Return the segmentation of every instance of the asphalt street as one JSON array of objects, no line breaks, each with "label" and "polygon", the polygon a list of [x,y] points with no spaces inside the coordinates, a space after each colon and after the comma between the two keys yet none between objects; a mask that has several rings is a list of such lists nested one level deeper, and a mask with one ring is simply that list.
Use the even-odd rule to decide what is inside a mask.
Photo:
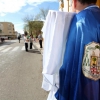
[{"label": "asphalt street", "polygon": [[25,51],[24,43],[22,39],[20,44],[19,42],[18,44],[18,40],[10,40],[2,44],[0,44],[0,100],[46,100],[47,98],[48,93],[41,88],[42,82],[42,56],[39,50],[33,46],[33,49],[28,52]]}]

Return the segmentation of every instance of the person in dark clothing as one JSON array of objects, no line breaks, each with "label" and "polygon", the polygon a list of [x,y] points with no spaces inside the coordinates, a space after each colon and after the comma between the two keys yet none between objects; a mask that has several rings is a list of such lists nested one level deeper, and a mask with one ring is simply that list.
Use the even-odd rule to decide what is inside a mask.
[{"label": "person in dark clothing", "polygon": [[19,34],[18,39],[20,44],[20,40],[21,36]]},{"label": "person in dark clothing", "polygon": [[29,39],[30,43],[30,49],[32,49],[33,41],[33,36],[31,34]]}]

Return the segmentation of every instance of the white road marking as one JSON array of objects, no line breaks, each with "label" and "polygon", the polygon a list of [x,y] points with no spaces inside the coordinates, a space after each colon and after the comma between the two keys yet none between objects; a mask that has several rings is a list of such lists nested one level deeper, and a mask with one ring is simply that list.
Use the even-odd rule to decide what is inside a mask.
[{"label": "white road marking", "polygon": [[20,47],[18,46],[16,47],[11,51],[18,51],[16,50]]},{"label": "white road marking", "polygon": [[8,48],[0,52],[6,52],[12,48],[13,47],[8,47]]},{"label": "white road marking", "polygon": [[[20,49],[21,50],[25,50],[25,46],[20,47],[22,46],[10,47],[2,46],[4,47],[0,47],[0,52],[4,52],[2,53],[9,51],[18,51],[19,47]],[[32,47],[32,50],[35,49],[33,45]],[[6,48],[5,49],[5,47],[6,47]],[[10,50],[11,49],[13,50]],[[29,50],[30,50],[30,49],[29,48]]]},{"label": "white road marking", "polygon": [[0,47],[4,47],[3,48],[7,46],[8,45],[3,45]]},{"label": "white road marking", "polygon": [[9,42],[17,42],[19,40],[12,40]]},{"label": "white road marking", "polygon": [[25,50],[25,46],[23,46],[21,50]]},{"label": "white road marking", "polygon": [[0,46],[0,50],[4,49],[7,45],[2,45],[4,46]]},{"label": "white road marking", "polygon": [[1,50],[5,48],[0,48],[0,50]]}]

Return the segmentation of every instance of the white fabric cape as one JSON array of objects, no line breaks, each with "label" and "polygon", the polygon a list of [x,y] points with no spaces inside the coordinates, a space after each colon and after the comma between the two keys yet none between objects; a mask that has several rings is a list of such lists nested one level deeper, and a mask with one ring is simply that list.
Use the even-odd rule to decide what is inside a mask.
[{"label": "white fabric cape", "polygon": [[44,39],[44,43],[43,60],[43,72],[42,70],[43,77],[42,88],[47,91],[50,91],[49,95],[47,99],[48,100],[56,100],[55,96],[54,95],[57,90],[58,87],[59,89],[59,68],[61,67],[63,60],[64,53],[65,49],[65,45],[67,41],[68,29],[69,31],[70,24],[73,17],[74,13],[69,12],[65,12],[49,10],[48,14],[46,18],[46,20],[42,29]]}]

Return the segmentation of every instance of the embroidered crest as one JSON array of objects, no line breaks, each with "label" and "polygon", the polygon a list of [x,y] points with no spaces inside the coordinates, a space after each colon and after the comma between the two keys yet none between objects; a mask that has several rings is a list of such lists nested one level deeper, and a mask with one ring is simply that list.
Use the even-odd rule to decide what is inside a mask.
[{"label": "embroidered crest", "polygon": [[100,45],[97,43],[93,42],[91,43],[87,45],[86,44],[85,51],[85,52],[82,65],[83,74],[86,75],[84,76],[93,80],[97,80],[100,79]]}]

